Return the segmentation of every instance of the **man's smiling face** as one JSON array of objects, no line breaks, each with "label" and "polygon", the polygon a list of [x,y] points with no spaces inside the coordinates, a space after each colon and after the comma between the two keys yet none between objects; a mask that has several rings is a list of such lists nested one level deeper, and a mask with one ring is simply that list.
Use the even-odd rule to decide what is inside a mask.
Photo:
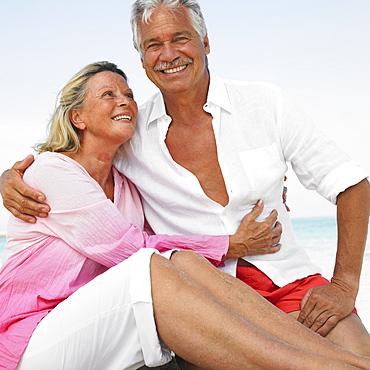
[{"label": "man's smiling face", "polygon": [[141,58],[143,67],[146,71],[148,77],[164,94],[169,93],[174,94],[184,92],[192,88],[195,88],[197,83],[208,74],[206,67],[206,56],[210,51],[207,35],[202,41],[192,25],[187,9],[181,5],[176,11],[172,11],[162,6],[154,11],[148,23],[139,22]]}]

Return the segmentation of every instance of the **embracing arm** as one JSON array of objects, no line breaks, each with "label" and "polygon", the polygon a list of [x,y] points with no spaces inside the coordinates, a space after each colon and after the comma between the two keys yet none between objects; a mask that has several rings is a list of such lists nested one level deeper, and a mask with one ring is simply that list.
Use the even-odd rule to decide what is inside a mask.
[{"label": "embracing arm", "polygon": [[0,191],[3,198],[4,207],[16,217],[21,219],[26,222],[32,223],[36,223],[36,217],[46,217],[48,212],[50,211],[50,207],[44,203],[46,197],[42,193],[29,187],[23,180],[24,171],[33,163],[34,159],[32,155],[28,155],[24,160],[15,163],[11,169],[5,171],[0,178]]},{"label": "embracing arm", "polygon": [[[156,248],[162,251],[175,248],[175,244],[180,249],[191,249],[203,255],[214,262],[221,262],[222,259],[237,258],[248,255],[264,254],[277,252],[280,248],[279,242],[282,231],[281,225],[278,221],[275,227],[271,226],[276,223],[277,215],[275,211],[263,222],[256,222],[255,219],[259,216],[263,209],[263,203],[259,202],[254,208],[242,221],[240,226],[234,235],[230,235],[229,239],[225,236],[214,237],[206,236],[202,239],[200,236],[192,237],[172,237],[169,243],[163,242],[156,244]],[[33,223],[37,222],[35,216],[43,218],[47,217],[51,207],[45,203],[45,196],[42,192],[35,190],[23,181],[23,176],[26,169],[33,163],[34,159],[31,154],[22,161],[16,162],[12,168],[4,172],[0,178],[0,191],[3,198],[4,206],[16,217],[26,222]],[[159,239],[158,237],[152,238],[148,237],[150,241],[156,243]]]},{"label": "embracing arm", "polygon": [[[277,212],[275,209],[262,223],[255,220],[261,214],[265,204],[260,199],[254,207],[251,212],[243,218],[235,234],[228,236],[166,236],[153,248],[158,249],[163,252],[163,251],[176,248],[186,250],[192,250],[204,256],[217,266],[221,261],[233,258],[237,259],[246,256],[258,255],[275,253],[279,251],[281,247],[280,240],[282,232],[282,225],[277,219]],[[152,240],[157,244],[157,240],[163,236],[158,235],[147,239],[149,244]]]},{"label": "embracing arm", "polygon": [[[65,241],[74,249],[85,256],[105,266],[110,267],[129,257],[141,248],[153,248],[163,251],[171,249],[192,249],[214,261],[220,262],[222,258],[227,252],[230,245],[240,245],[244,254],[243,245],[250,245],[249,239],[260,239],[260,233],[251,236],[249,224],[254,225],[253,230],[259,229],[257,224],[263,224],[263,228],[270,232],[269,223],[258,223],[253,220],[262,212],[263,204],[258,204],[252,212],[243,221],[240,227],[233,236],[224,235],[212,236],[149,235],[140,228],[131,224],[112,202],[107,198],[98,184],[92,180],[84,169],[68,158],[55,153],[41,155],[35,164],[26,174],[27,183],[45,193],[52,209],[47,219],[38,219],[39,230],[43,229],[48,233]],[[136,207],[129,201],[130,195],[125,189],[126,203],[120,203],[124,213],[129,212],[130,207]],[[272,242],[276,245],[280,236],[276,238],[267,238],[269,247]],[[273,213],[269,221],[273,223],[277,216]],[[280,247],[276,246],[271,249],[276,252]]]},{"label": "embracing arm", "polygon": [[[248,255],[276,253],[280,248],[281,225],[278,221],[273,229],[272,225],[276,222],[277,216],[276,212],[272,213],[265,222],[256,222],[255,220],[263,210],[263,203],[259,202],[254,208],[242,221],[240,226],[234,235],[208,236],[150,236],[135,227],[128,227],[128,223],[113,205],[108,205],[120,225],[114,224],[110,235],[120,229],[127,227],[126,231],[131,230],[125,236],[125,242],[129,241],[127,237],[131,234],[135,241],[129,244],[128,250],[122,255],[113,253],[114,258],[126,258],[140,248],[145,246],[155,248],[162,252],[171,249],[190,249],[196,251],[215,263],[220,263],[222,259],[237,258]],[[45,204],[45,195],[29,186],[23,181],[24,171],[33,163],[34,159],[31,155],[25,159],[16,163],[11,169],[4,172],[0,179],[0,190],[4,200],[4,206],[16,217],[30,223],[36,223],[36,217],[46,217],[50,211],[49,205]],[[79,213],[83,214],[85,206],[92,212],[91,204],[86,204],[77,210],[75,208],[82,197],[77,196],[75,204],[66,212],[53,214],[53,220],[57,214],[59,219],[54,225],[61,226],[56,231],[58,235],[63,235],[65,229],[69,230],[64,236],[67,240],[72,236],[71,243],[76,236],[70,232],[72,226],[70,223]],[[57,211],[64,208],[63,203],[59,206],[60,190],[72,183],[80,184],[74,180],[69,181],[66,168],[62,167],[57,169],[53,168],[53,173],[43,177],[38,185],[41,190],[50,178],[60,178],[61,182],[57,185],[55,199],[49,195],[51,202],[58,202],[54,205]],[[89,234],[91,217],[86,214],[78,220],[88,220],[87,225],[80,225],[82,230]],[[100,230],[104,229],[104,225],[93,225],[93,230]],[[100,248],[95,247],[94,249],[86,248],[94,253]],[[90,240],[90,235],[85,235],[84,242]],[[110,265],[112,261],[100,261],[101,263]],[[110,220],[112,223],[115,218],[111,216]],[[85,233],[81,231],[79,237]],[[119,238],[123,236],[115,235]]]},{"label": "embracing arm", "polygon": [[298,320],[308,326],[322,335],[326,335],[339,321],[351,313],[354,307],[359,287],[359,283],[362,264],[368,229],[370,203],[369,188],[369,182],[365,179],[359,183],[346,189],[346,190],[338,195],[337,204],[338,246],[334,273],[330,283],[325,287],[310,289],[302,301],[302,310]]}]

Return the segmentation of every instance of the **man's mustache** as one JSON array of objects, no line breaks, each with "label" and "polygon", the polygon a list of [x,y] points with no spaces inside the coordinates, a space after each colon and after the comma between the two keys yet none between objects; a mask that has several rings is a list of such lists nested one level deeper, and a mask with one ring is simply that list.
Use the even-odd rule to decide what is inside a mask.
[{"label": "man's mustache", "polygon": [[162,70],[174,68],[179,66],[187,64],[191,64],[193,63],[193,59],[187,58],[180,58],[182,59],[177,59],[172,62],[163,62],[158,65],[157,64],[154,68],[154,71],[160,71]]}]

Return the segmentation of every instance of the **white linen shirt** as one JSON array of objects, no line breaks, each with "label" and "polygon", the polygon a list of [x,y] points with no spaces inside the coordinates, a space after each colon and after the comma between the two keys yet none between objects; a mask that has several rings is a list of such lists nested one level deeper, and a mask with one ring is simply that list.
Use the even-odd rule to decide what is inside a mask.
[{"label": "white linen shirt", "polygon": [[[274,208],[278,211],[278,218],[283,226],[280,251],[274,254],[246,257],[245,259],[255,265],[273,280],[276,285],[283,286],[297,279],[321,272],[320,268],[311,262],[303,247],[295,241],[291,221],[282,201],[283,179],[287,169],[287,162],[290,162],[301,183],[308,189],[314,189],[325,198],[334,203],[338,194],[347,188],[359,182],[367,176],[363,169],[314,127],[312,123],[297,105],[279,88],[272,84],[260,82],[246,82],[226,80],[211,73],[209,92],[204,110],[213,116],[212,122],[217,145],[218,157],[229,197],[229,204],[225,207],[206,197],[196,177],[173,160],[165,144],[165,139],[171,119],[166,113],[164,102],[161,94],[157,93],[140,108],[136,135],[123,146],[117,157],[115,166],[136,184],[142,196],[146,217],[155,233],[180,234],[234,234],[244,216],[251,211],[259,198],[265,201],[264,211],[257,220],[264,220]],[[222,269],[235,275],[236,260],[228,260]]]}]

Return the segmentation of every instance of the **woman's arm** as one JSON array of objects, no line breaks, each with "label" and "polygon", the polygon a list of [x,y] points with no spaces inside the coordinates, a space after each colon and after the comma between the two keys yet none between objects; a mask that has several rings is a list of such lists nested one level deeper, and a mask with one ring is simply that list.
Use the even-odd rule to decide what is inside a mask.
[{"label": "woman's arm", "polygon": [[262,223],[256,222],[255,219],[263,208],[263,204],[258,204],[255,208],[242,222],[236,233],[231,236],[227,235],[211,236],[149,235],[140,228],[130,223],[111,201],[107,199],[102,189],[87,173],[82,167],[75,162],[59,154],[40,156],[30,172],[33,176],[26,176],[28,185],[38,189],[47,197],[46,201],[51,207],[49,217],[38,219],[38,223],[51,234],[64,240],[73,248],[83,255],[104,265],[110,267],[127,258],[141,248],[154,248],[162,252],[173,249],[193,250],[201,254],[216,265],[226,258],[237,258],[252,253],[274,253],[280,249],[279,243],[281,231],[281,224],[272,229],[270,223],[276,221],[276,215]]},{"label": "woman's arm", "polygon": [[122,213],[105,195],[102,189],[87,173],[83,168],[69,158],[54,154],[40,157],[25,178],[30,185],[39,189],[44,193],[51,208],[48,219],[38,219],[38,227],[65,241],[74,249],[87,257],[108,267],[112,266],[127,258],[141,248],[155,248],[162,252],[171,249],[188,249],[195,250],[202,249],[204,256],[212,260],[221,261],[222,256],[227,252],[229,244],[229,236],[189,236],[149,235],[128,221]]}]

